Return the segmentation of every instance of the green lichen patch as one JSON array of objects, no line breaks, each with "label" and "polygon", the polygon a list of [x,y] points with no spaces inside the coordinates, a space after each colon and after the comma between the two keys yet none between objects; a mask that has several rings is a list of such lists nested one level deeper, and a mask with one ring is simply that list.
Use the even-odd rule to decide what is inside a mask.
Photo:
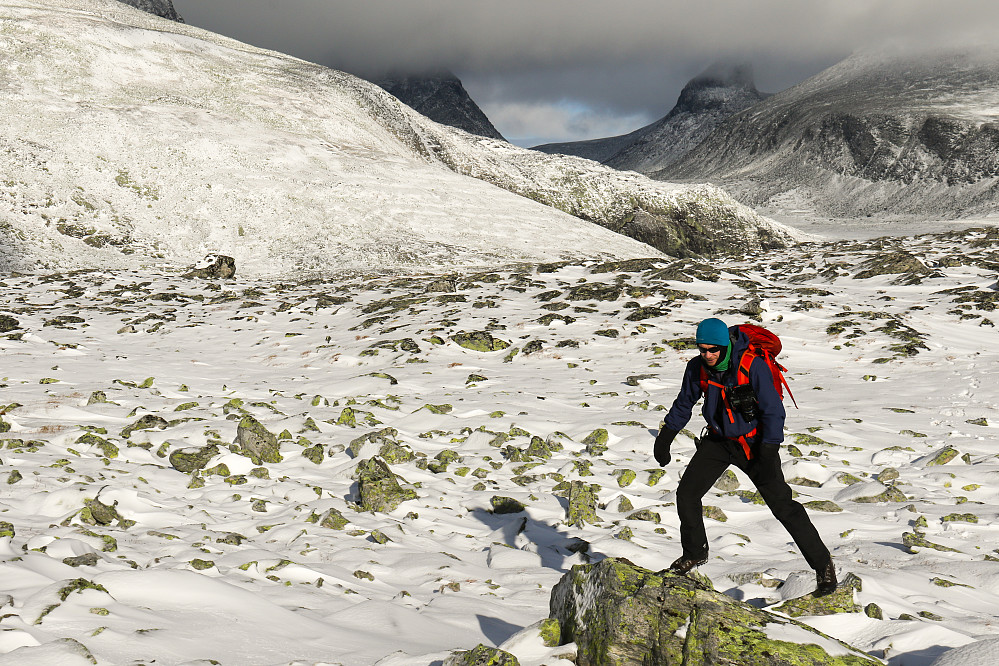
[{"label": "green lichen patch", "polygon": [[829,500],[816,500],[814,501],[810,501],[803,503],[803,506],[809,510],[825,512],[841,512],[843,509],[838,505],[836,503]]}]

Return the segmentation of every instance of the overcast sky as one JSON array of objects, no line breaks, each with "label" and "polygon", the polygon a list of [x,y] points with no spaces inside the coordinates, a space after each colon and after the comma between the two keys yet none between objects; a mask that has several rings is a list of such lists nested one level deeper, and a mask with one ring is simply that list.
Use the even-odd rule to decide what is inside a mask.
[{"label": "overcast sky", "polygon": [[664,116],[674,104],[683,85],[715,61],[751,62],[760,91],[776,92],[802,81],[860,48],[894,42],[917,44],[997,38],[999,2],[992,0],[689,0],[318,0],[172,0],[187,23],[369,78],[387,70],[451,69],[504,137],[520,145],[604,137],[628,132]]}]

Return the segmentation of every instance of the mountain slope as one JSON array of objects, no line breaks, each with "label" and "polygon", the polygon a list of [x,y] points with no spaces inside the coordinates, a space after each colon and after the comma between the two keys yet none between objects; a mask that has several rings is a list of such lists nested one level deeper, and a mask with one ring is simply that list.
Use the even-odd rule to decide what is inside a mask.
[{"label": "mountain slope", "polygon": [[955,216],[991,213],[999,205],[999,53],[994,47],[917,54],[885,51],[859,53],[809,79],[729,119],[684,159],[653,174],[657,178],[716,182],[756,205],[780,207],[782,201],[809,206],[822,215],[851,217],[868,215]]},{"label": "mountain slope", "polygon": [[646,173],[659,170],[680,158],[698,144],[725,119],[767,97],[755,89],[750,66],[716,64],[688,82],[684,87],[675,105],[667,115],[651,124],[625,135],[587,141],[541,145],[533,148],[542,152],[575,155],[602,162],[615,168]]},{"label": "mountain slope", "polygon": [[498,130],[494,127],[485,114],[471,98],[458,78],[451,72],[446,71],[435,74],[425,75],[391,75],[374,82],[415,110],[438,123],[461,129],[472,134],[494,139],[505,140]]},{"label": "mountain slope", "polygon": [[112,0],[0,1],[5,57],[0,63],[0,113],[6,120],[0,132],[0,253],[6,268],[164,265],[188,265],[210,250],[234,256],[244,271],[264,273],[421,265],[441,266],[551,260],[604,254],[615,257],[655,255],[656,250],[603,229],[626,233],[678,254],[787,244],[794,238],[786,228],[760,217],[716,188],[678,186],[637,178],[581,160],[556,158],[438,125],[410,109],[378,87],[355,77],[139,12]]}]

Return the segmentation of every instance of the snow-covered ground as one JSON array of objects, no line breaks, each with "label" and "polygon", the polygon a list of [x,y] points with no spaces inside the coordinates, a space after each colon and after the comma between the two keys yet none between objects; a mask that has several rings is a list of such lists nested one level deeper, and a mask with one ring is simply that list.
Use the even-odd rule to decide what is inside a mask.
[{"label": "snow-covered ground", "polygon": [[[999,238],[993,229],[944,235],[802,246],[786,253],[711,263],[516,265],[480,273],[347,275],[320,280],[192,282],[167,273],[98,271],[7,276],[3,280],[2,321],[4,443],[0,476],[0,592],[0,664],[149,663],[298,664],[433,664],[457,648],[504,644],[526,664],[558,664],[568,648],[544,649],[533,625],[547,616],[550,588],[575,563],[614,555],[660,570],[680,552],[673,492],[694,444],[684,433],[662,478],[650,451],[659,420],[676,393],[696,321],[713,314],[738,324],[752,313],[781,336],[798,411],[789,405],[784,470],[834,554],[841,576],[852,571],[863,581],[855,599],[870,612],[802,619],[897,666],[923,666],[948,649],[999,634],[999,491],[996,290]],[[764,506],[754,503],[751,484],[737,471],[738,488],[709,492],[704,503],[721,511],[707,521],[713,556],[701,569],[721,591],[762,607],[811,591],[815,577]],[[356,466],[380,454],[416,495],[389,513],[355,512]],[[258,464],[230,450],[240,418],[249,413],[280,438],[282,461]],[[576,480],[599,484],[599,524],[570,527],[560,483]],[[873,256],[906,249],[929,266],[921,283],[896,275],[857,277]],[[460,346],[461,332],[486,331],[511,346],[486,352]],[[182,472],[179,451],[219,447],[199,473]],[[512,497],[527,506],[522,513],[492,513],[492,497]],[[606,451],[587,437],[602,427],[609,432]],[[162,418],[147,429],[130,428],[149,413]]]}]

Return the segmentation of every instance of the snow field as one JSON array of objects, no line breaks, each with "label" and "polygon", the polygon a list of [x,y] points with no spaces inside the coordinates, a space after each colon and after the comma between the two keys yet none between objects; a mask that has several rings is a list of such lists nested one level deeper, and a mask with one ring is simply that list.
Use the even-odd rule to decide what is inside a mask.
[{"label": "snow field", "polygon": [[[526,664],[548,663],[571,647],[543,648],[533,626],[548,615],[549,590],[572,564],[621,556],[658,571],[680,552],[673,494],[701,422],[696,413],[664,471],[651,459],[652,438],[677,389],[696,321],[712,315],[733,324],[754,319],[780,334],[799,411],[789,403],[784,471],[834,554],[841,577],[851,571],[863,581],[855,601],[869,612],[804,619],[821,630],[895,664],[928,664],[944,650],[993,635],[999,568],[992,538],[999,520],[995,436],[999,413],[994,344],[994,229],[935,236],[802,246],[777,257],[761,255],[739,260],[524,265],[455,274],[344,275],[315,280],[188,282],[170,274],[94,271],[5,277],[1,312],[17,321],[0,341],[4,351],[2,483],[0,588],[7,592],[0,664],[91,655],[101,663],[141,661],[252,663],[418,664],[441,659],[452,649],[505,644]],[[740,471],[736,486],[713,490],[704,499],[712,557],[701,569],[722,592],[763,607],[810,592],[815,577]],[[359,461],[408,452],[388,464],[417,495],[387,513],[355,512]],[[259,464],[229,449],[241,418],[249,413],[280,438],[281,462]],[[853,276],[870,258],[901,247],[936,271],[915,285],[905,275]],[[597,524],[567,525],[563,483],[576,480],[599,485]],[[219,447],[198,473],[180,472],[171,453]],[[462,334],[480,331],[510,346],[481,352],[461,346]],[[523,502],[523,512],[493,513],[493,496]],[[128,431],[146,413],[161,417],[160,425]],[[332,508],[348,521],[339,529],[322,524]],[[118,514],[100,521],[93,500]],[[606,429],[606,452],[590,434]]]}]

